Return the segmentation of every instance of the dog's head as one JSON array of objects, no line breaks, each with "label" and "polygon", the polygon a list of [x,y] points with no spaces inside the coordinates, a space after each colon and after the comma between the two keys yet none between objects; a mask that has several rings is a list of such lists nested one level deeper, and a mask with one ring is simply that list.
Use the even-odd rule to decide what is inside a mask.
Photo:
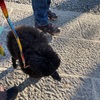
[{"label": "dog's head", "polygon": [[56,70],[57,70],[60,64],[60,60],[56,52],[54,52],[54,51],[50,45],[43,43],[39,44],[36,44],[36,45],[34,49],[35,50],[30,50],[26,51],[26,55],[28,55],[28,61],[27,63],[32,71],[30,74],[30,77],[34,77],[34,76],[38,77],[42,77],[51,75],[53,79],[61,81],[60,80],[60,79],[59,75]]}]

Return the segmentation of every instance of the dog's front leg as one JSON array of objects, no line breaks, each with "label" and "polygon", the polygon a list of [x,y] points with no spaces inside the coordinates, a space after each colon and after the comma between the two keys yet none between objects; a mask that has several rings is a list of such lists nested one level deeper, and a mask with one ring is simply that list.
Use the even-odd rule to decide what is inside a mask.
[{"label": "dog's front leg", "polygon": [[15,60],[12,56],[12,63],[14,68],[17,68],[16,59]]},{"label": "dog's front leg", "polygon": [[56,70],[51,76],[54,80],[61,81],[61,78],[57,72]]}]

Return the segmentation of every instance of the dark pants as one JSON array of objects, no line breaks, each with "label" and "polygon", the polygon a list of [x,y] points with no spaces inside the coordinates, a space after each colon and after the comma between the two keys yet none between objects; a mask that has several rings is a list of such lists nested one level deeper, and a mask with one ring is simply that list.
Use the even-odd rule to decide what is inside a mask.
[{"label": "dark pants", "polygon": [[48,24],[48,16],[47,11],[48,11],[50,6],[51,0],[32,0],[32,5],[34,13],[35,19],[35,24],[37,24],[39,26],[44,26]]}]

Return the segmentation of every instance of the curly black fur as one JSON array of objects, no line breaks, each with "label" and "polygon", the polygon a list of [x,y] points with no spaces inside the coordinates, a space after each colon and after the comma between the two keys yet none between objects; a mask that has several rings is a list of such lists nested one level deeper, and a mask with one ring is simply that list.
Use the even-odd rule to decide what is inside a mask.
[{"label": "curly black fur", "polygon": [[25,68],[27,69],[23,68],[23,64],[21,59],[20,52],[18,46],[18,45],[14,36],[11,30],[10,32],[9,32],[7,36],[7,46],[10,53],[12,57],[12,60],[14,68],[16,68],[17,67],[16,62],[17,58],[19,60],[22,71],[27,74],[31,77],[40,78],[44,76],[48,76],[51,75],[54,79],[59,80],[60,80],[60,78],[57,72],[56,71],[58,68],[60,64],[60,60],[57,54],[56,53],[48,43],[47,39],[46,38],[43,34],[43,33],[40,32],[36,29],[32,27],[26,26],[20,26],[15,28],[18,35],[20,39],[24,55],[25,59],[26,66],[27,65],[31,67]]}]

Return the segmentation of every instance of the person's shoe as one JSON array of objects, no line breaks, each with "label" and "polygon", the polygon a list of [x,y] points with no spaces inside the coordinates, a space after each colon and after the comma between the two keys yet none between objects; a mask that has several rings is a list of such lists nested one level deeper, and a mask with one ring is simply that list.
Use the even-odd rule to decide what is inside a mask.
[{"label": "person's shoe", "polygon": [[55,26],[50,23],[50,24],[43,26],[38,26],[36,23],[35,26],[36,28],[41,30],[46,33],[48,33],[52,35],[57,35],[55,34],[60,33],[60,29],[56,26]]},{"label": "person's shoe", "polygon": [[16,98],[18,93],[18,89],[17,86],[15,86],[7,90],[7,100],[15,100],[15,98]]},{"label": "person's shoe", "polygon": [[57,20],[58,16],[50,10],[46,13],[48,13],[48,17],[49,19],[55,21],[53,20]]}]

